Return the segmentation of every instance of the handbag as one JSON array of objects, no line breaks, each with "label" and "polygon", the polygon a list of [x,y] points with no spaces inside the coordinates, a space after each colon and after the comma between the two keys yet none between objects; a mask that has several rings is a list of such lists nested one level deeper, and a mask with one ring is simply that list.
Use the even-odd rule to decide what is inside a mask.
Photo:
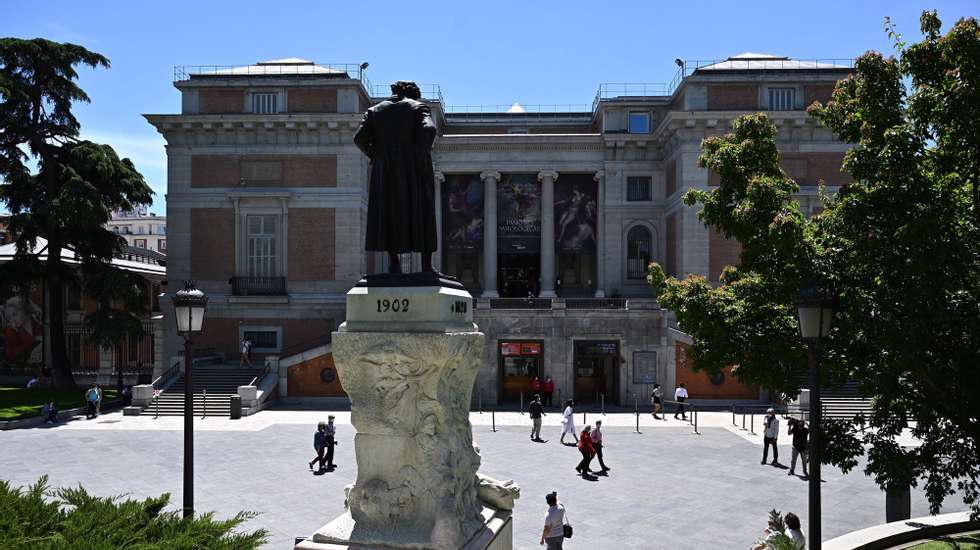
[{"label": "handbag", "polygon": [[567,539],[572,538],[573,534],[573,528],[567,521],[567,509],[565,515],[565,521],[563,525],[563,537]]}]

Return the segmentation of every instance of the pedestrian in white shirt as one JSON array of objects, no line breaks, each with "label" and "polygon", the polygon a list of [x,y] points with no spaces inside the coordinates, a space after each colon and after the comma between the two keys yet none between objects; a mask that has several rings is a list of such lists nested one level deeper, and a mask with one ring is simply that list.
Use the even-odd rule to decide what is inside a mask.
[{"label": "pedestrian in white shirt", "polygon": [[566,434],[570,433],[574,439],[577,446],[578,442],[578,438],[574,424],[572,406],[574,401],[570,399],[566,401],[566,406],[563,412],[562,427],[560,442],[564,444],[564,438]]},{"label": "pedestrian in white shirt", "polygon": [[767,462],[769,445],[773,447],[773,458],[772,465],[778,465],[778,453],[777,440],[779,433],[779,420],[776,416],[773,408],[768,408],[764,423],[764,451],[761,464],[765,465]]},{"label": "pedestrian in white shirt", "polygon": [[675,399],[678,403],[678,408],[675,412],[674,418],[677,419],[679,413],[682,420],[686,420],[685,408],[683,404],[688,397],[688,393],[684,383],[680,383],[675,392]]},{"label": "pedestrian in white shirt", "polygon": [[547,550],[562,550],[562,545],[564,537],[565,513],[564,506],[558,503],[557,496],[557,492],[554,491],[546,495],[546,501],[549,507],[545,520],[540,545],[547,545]]}]

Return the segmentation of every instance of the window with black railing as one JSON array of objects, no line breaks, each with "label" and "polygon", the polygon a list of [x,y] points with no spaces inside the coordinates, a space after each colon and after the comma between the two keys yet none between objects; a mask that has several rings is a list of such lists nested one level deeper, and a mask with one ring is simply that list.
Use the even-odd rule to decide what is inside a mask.
[{"label": "window with black railing", "polygon": [[652,200],[652,178],[648,176],[631,176],[627,178],[627,201],[648,201]]},{"label": "window with black railing", "polygon": [[647,267],[651,260],[652,254],[652,237],[650,231],[646,228],[642,226],[635,226],[629,230],[627,237],[627,279],[634,280],[645,279],[646,275]]}]

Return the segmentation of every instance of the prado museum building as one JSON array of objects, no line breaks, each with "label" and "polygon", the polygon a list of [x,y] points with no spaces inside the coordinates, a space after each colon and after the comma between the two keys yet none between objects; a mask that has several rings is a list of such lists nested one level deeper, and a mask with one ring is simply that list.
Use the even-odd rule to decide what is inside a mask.
[{"label": "prado museum building", "polygon": [[[677,75],[670,84],[601,84],[588,105],[543,107],[523,105],[460,107],[445,103],[439,86],[419,84],[440,130],[433,149],[438,248],[432,262],[441,271],[458,279],[473,295],[474,320],[487,337],[473,399],[485,405],[529,401],[532,377],[553,378],[556,402],[572,397],[582,404],[647,405],[653,383],[660,383],[671,397],[674,385],[685,382],[693,399],[755,400],[766,397],[762,388],[741,384],[728,370],[712,377],[690,370],[684,349],[690,342],[646,282],[646,265],[656,261],[677,278],[695,274],[716,281],[724,266],[738,263],[738,244],[705,227],[681,198],[688,189],[717,186],[718,176],[697,165],[702,139],[726,133],[737,116],[762,110],[775,122],[784,171],[802,186],[798,200],[809,215],[819,210],[818,185],[832,193],[849,178],[839,170],[847,147],[804,111],[814,101],[828,101],[835,82],[851,74],[852,60],[797,60],[770,55],[748,53],[713,61],[677,61]],[[193,280],[210,296],[203,334],[195,339],[195,356],[237,364],[240,341],[247,336],[253,341],[253,359],[279,369],[279,396],[296,397],[343,396],[330,353],[330,333],[345,320],[345,294],[364,274],[387,271],[387,254],[364,251],[370,166],[352,141],[366,108],[388,97],[388,85],[371,86],[363,65],[327,65],[300,59],[283,59],[236,67],[177,67],[174,85],[182,96],[181,113],[145,115],[168,142],[168,277],[171,293],[182,280]],[[168,326],[167,356],[176,356],[181,342]],[[418,254],[401,259],[406,272],[421,269]]]}]

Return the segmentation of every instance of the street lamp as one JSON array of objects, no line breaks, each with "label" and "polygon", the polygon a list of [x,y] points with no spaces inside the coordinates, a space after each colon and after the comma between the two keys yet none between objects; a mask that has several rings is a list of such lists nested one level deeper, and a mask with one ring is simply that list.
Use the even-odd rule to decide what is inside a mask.
[{"label": "street lamp", "polygon": [[829,335],[836,298],[827,286],[811,280],[801,287],[796,297],[795,303],[801,339],[808,347],[810,378],[809,412],[810,428],[808,460],[809,464],[809,549],[821,550],[821,501],[820,497],[821,483],[820,431],[821,415],[820,386],[820,349],[823,341]]},{"label": "street lamp", "polygon": [[185,281],[185,288],[175,293],[173,300],[177,330],[183,336],[185,344],[184,367],[184,440],[183,497],[183,514],[185,518],[193,515],[193,398],[192,373],[193,358],[192,351],[192,336],[201,332],[207,303],[207,297],[204,292],[196,288],[193,281]]}]

